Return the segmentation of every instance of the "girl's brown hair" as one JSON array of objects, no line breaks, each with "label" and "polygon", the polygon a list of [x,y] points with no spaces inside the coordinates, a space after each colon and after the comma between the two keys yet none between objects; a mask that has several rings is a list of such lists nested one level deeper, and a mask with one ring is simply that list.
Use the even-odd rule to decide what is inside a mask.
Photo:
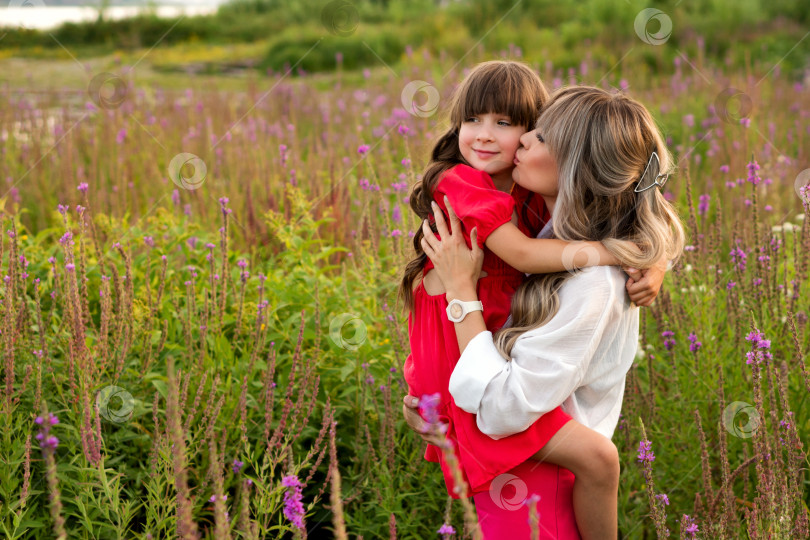
[{"label": "girl's brown hair", "polygon": [[[459,130],[463,121],[470,117],[488,113],[506,114],[514,125],[529,127],[536,122],[540,109],[548,98],[548,93],[538,75],[528,65],[513,61],[489,61],[478,64],[454,91],[449,112],[450,128],[441,136],[432,150],[431,159],[420,181],[416,183],[409,197],[411,209],[421,218],[413,240],[416,257],[407,264],[401,282],[399,294],[407,309],[413,309],[413,287],[420,277],[427,258],[421,246],[423,235],[420,222],[432,213],[433,193],[443,173],[457,164],[468,164],[461,154],[459,148]],[[436,231],[434,223],[431,230]]]}]

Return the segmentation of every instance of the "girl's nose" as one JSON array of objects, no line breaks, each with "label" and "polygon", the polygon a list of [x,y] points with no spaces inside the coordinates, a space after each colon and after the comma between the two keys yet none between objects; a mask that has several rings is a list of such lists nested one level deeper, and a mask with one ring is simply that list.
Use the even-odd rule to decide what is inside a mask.
[{"label": "girl's nose", "polygon": [[480,140],[492,140],[491,131],[488,127],[484,126],[483,126],[478,130],[476,138]]}]

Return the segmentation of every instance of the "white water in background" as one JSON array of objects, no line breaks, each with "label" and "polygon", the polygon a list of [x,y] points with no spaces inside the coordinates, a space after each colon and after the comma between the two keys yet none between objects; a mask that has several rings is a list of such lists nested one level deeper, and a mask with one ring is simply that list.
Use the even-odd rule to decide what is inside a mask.
[{"label": "white water in background", "polygon": [[[23,27],[33,29],[48,29],[56,27],[65,22],[78,22],[95,20],[98,16],[98,10],[92,7],[74,6],[42,6],[35,0],[25,2],[25,7],[0,7],[0,27]],[[218,6],[224,0],[209,0],[184,3],[164,3],[148,8],[144,6],[110,6],[105,11],[105,19],[118,19],[130,17],[144,11],[154,11],[158,17],[176,17],[182,14],[189,16],[210,14],[216,12]],[[18,1],[17,5],[23,4]]]}]

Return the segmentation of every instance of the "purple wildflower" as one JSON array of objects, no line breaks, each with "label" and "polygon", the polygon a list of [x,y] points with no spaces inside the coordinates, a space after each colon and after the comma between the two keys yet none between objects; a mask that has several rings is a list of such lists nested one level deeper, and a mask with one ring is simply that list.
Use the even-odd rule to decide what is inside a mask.
[{"label": "purple wildflower", "polygon": [[51,426],[58,424],[60,420],[52,413],[49,412],[47,422],[39,415],[34,422],[41,426],[41,429],[35,437],[40,443],[40,446],[43,450],[43,452],[53,452],[57,447],[59,443],[58,438],[50,434],[50,430]]},{"label": "purple wildflower", "polygon": [[752,160],[747,165],[748,172],[748,176],[747,181],[752,183],[754,186],[758,185],[761,181],[760,177],[757,175],[756,171],[760,169],[760,167],[752,155]]},{"label": "purple wildflower", "polygon": [[239,473],[244,464],[243,462],[238,460],[239,459],[234,458],[233,465],[233,470],[235,474]]},{"label": "purple wildflower", "polygon": [[440,393],[435,393],[433,394],[426,394],[422,396],[419,401],[419,410],[423,418],[428,422],[432,424],[439,424],[439,418],[437,409],[440,403]]},{"label": "purple wildflower", "polygon": [[703,216],[707,213],[709,209],[710,195],[704,194],[705,195],[700,195],[699,199],[698,210],[699,215]]},{"label": "purple wildflower", "polygon": [[369,145],[364,144],[359,146],[357,152],[362,156],[363,156],[368,153],[370,149]]},{"label": "purple wildflower", "polygon": [[653,452],[651,448],[651,441],[644,439],[639,444],[638,458],[637,458],[639,462],[646,462],[650,463],[654,461],[655,457]]},{"label": "purple wildflower", "polygon": [[79,184],[77,189],[81,192],[85,194],[88,190],[88,184],[85,182],[83,182]]},{"label": "purple wildflower", "polygon": [[669,500],[667,495],[662,493],[661,494],[657,494],[656,497],[657,498],[662,501],[664,505],[669,505]]},{"label": "purple wildflower", "polygon": [[751,351],[746,353],[746,364],[758,364],[765,360],[772,360],[772,355],[769,351],[771,346],[771,340],[764,339],[764,335],[756,330],[754,330],[745,337],[746,341],[751,342]]},{"label": "purple wildflower", "polygon": [[454,528],[450,525],[446,523],[444,523],[437,532],[440,534],[445,535],[449,535],[456,534],[456,532]]},{"label": "purple wildflower", "polygon": [[676,344],[676,342],[673,338],[675,334],[671,331],[665,331],[661,333],[661,337],[664,338],[664,346],[667,351],[672,350]]},{"label": "purple wildflower", "polygon": [[226,207],[229,201],[228,197],[220,197],[219,201],[223,215],[226,215],[232,212],[232,210]]},{"label": "purple wildflower", "polygon": [[681,520],[681,527],[682,533],[687,533],[689,536],[685,538],[696,539],[696,533],[699,532],[699,529],[693,518],[688,515],[684,514]]},{"label": "purple wildflower", "polygon": [[292,524],[300,529],[304,528],[303,518],[305,513],[301,502],[302,498],[302,487],[299,479],[295,475],[285,476],[282,480],[282,485],[289,488],[284,496],[284,500],[285,506],[283,512],[285,516]]},{"label": "purple wildflower", "polygon": [[731,257],[732,262],[736,264],[740,272],[744,272],[746,267],[746,261],[747,257],[744,251],[738,247],[734,247],[729,254]]},{"label": "purple wildflower", "polygon": [[694,353],[695,353],[702,347],[702,343],[701,342],[697,340],[697,338],[696,334],[692,333],[690,333],[688,337],[688,338],[690,342],[690,351]]}]

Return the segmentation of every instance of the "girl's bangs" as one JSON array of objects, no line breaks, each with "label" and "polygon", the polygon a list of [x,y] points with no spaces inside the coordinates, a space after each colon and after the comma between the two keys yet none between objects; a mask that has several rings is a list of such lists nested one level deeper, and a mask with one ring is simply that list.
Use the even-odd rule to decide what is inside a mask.
[{"label": "girl's bangs", "polygon": [[529,128],[535,124],[542,96],[537,95],[537,90],[528,82],[505,72],[503,76],[497,77],[490,76],[477,78],[470,81],[459,96],[457,104],[458,112],[457,119],[462,122],[469,117],[488,113],[505,114],[511,119],[513,125],[519,125]]}]

